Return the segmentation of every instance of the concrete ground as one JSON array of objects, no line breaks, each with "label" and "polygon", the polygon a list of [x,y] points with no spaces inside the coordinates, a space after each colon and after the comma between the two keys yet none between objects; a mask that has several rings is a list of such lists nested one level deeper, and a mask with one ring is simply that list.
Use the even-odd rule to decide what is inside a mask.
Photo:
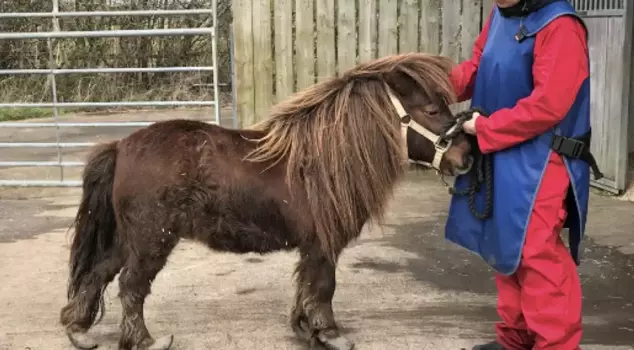
[{"label": "concrete ground", "polygon": [[[434,173],[409,173],[397,191],[383,227],[366,229],[359,240],[344,251],[337,273],[338,284],[333,305],[337,319],[358,349],[462,349],[492,338],[495,314],[495,290],[491,270],[478,258],[443,240],[443,229],[449,197]],[[296,253],[276,253],[267,256],[219,254],[193,242],[183,242],[177,248],[153,285],[152,295],[147,299],[145,310],[148,327],[155,336],[175,334],[174,349],[306,349],[304,345],[294,339],[287,318],[293,294],[292,270],[297,259]],[[80,190],[76,188],[0,188],[0,349],[54,350],[71,348],[57,322],[60,308],[64,305],[69,239],[67,231],[79,203]],[[634,350],[634,203],[616,200],[594,193],[591,199],[590,215],[582,265],[579,269],[584,289],[584,350]],[[90,331],[101,343],[100,349],[116,349],[121,308],[117,297],[118,287],[115,279],[106,292],[106,317]],[[121,136],[125,131],[83,128],[66,131],[73,141],[105,140]],[[45,173],[40,169],[13,168],[0,170],[0,179],[57,176],[55,172]],[[2,158],[53,160],[55,155],[37,150],[31,154],[3,150]],[[1,136],[23,141],[49,141],[50,137],[32,129]],[[138,120],[150,117],[139,112],[135,118],[129,116],[111,117]],[[74,152],[70,160],[79,160],[84,152]],[[174,111],[152,116],[173,117]],[[79,179],[77,171],[70,178]],[[210,116],[201,112],[198,117]]]}]

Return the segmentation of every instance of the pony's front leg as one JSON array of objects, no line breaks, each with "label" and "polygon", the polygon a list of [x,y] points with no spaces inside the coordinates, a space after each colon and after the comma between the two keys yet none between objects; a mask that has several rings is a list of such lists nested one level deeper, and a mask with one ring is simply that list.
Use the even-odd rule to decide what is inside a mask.
[{"label": "pony's front leg", "polygon": [[291,313],[291,325],[294,331],[302,338],[308,341],[313,345],[320,344],[331,350],[353,350],[354,344],[341,335],[335,321],[332,306],[332,300],[336,287],[335,266],[326,259],[320,251],[314,249],[308,250],[300,249],[301,257],[296,270],[297,278],[297,287],[294,306]]}]

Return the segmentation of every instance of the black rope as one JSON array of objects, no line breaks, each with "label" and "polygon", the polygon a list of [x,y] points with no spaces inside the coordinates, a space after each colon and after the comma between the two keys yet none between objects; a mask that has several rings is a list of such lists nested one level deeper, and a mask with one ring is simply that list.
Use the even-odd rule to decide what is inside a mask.
[{"label": "black rope", "polygon": [[[456,191],[455,186],[449,188],[449,193],[454,195],[467,196],[470,210],[473,215],[480,220],[484,220],[491,217],[493,206],[493,176],[492,155],[483,155],[478,146],[475,136],[467,135],[471,143],[474,155],[474,162],[469,172],[464,176],[469,176],[469,183],[466,189],[462,191]],[[596,180],[604,177],[597,165],[595,158],[591,153],[589,147],[591,135],[591,130],[577,138],[568,138],[555,135],[551,147],[559,154],[576,159],[580,159],[588,163],[592,170]],[[456,114],[455,119],[446,128],[451,133],[445,132],[443,138],[450,139],[456,137],[459,133],[464,132],[463,124],[472,118],[474,113],[478,112],[481,116],[486,117],[486,114],[480,108],[472,108]],[[476,195],[484,184],[485,192],[485,209],[481,212],[477,210],[475,201]],[[562,145],[567,141],[569,142],[574,141],[575,145]],[[575,153],[575,147],[582,147],[577,149]],[[451,129],[455,124],[455,128]]]},{"label": "black rope", "polygon": [[[468,135],[471,139],[472,147],[475,150],[474,155],[474,162],[469,172],[464,175],[469,176],[469,185],[464,191],[457,191],[454,186],[449,189],[450,194],[468,197],[468,202],[471,213],[478,219],[483,220],[491,217],[493,206],[493,176],[492,157],[481,153],[478,147],[475,137]],[[459,132],[464,132],[463,125],[466,121],[470,120],[475,112],[478,112],[482,117],[486,117],[485,113],[479,108],[472,108],[465,111],[458,113],[454,122],[457,127],[449,134],[445,134],[444,137],[451,138],[455,137]],[[475,198],[483,184],[485,188],[485,208],[481,213],[476,207]]]}]

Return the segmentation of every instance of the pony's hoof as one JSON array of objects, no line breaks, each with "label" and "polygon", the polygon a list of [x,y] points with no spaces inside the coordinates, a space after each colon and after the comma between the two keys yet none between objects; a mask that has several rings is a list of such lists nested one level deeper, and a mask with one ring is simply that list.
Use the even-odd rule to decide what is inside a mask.
[{"label": "pony's hoof", "polygon": [[340,335],[335,337],[330,337],[322,332],[320,332],[318,338],[318,339],[323,345],[326,349],[331,350],[354,350],[354,343],[344,337]]},{"label": "pony's hoof", "polygon": [[71,343],[75,348],[83,350],[90,350],[98,348],[98,343],[93,339],[85,333],[77,332],[67,332],[67,335]]},{"label": "pony's hoof", "polygon": [[292,326],[292,328],[296,335],[301,339],[307,341],[311,340],[312,336],[310,328],[305,317],[299,317],[298,319],[293,321]]},{"label": "pony's hoof", "polygon": [[173,342],[173,335],[168,335],[160,338],[154,341],[147,349],[150,350],[168,350],[171,346]]}]

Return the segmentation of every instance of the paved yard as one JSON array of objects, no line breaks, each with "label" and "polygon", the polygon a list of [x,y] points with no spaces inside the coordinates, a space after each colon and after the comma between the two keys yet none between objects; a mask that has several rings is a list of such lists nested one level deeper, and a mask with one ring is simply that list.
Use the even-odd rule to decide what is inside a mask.
[{"label": "paved yard", "polygon": [[[342,256],[337,274],[338,284],[333,306],[338,320],[358,349],[462,349],[492,337],[493,324],[496,320],[494,285],[491,271],[477,258],[443,240],[443,228],[449,197],[433,173],[410,173],[397,191],[384,227],[368,229]],[[287,320],[293,293],[291,273],[298,256],[294,253],[278,253],[265,256],[218,254],[192,242],[183,242],[177,247],[165,269],[158,275],[145,308],[148,327],[155,336],[171,333],[175,336],[174,349],[306,349],[303,344],[295,341]],[[80,194],[79,189],[2,189],[0,197],[0,349],[21,349],[44,350],[71,349],[57,322],[60,308],[64,305],[69,239],[66,231],[75,213]],[[584,259],[580,269],[584,291],[584,350],[622,350],[634,348],[634,203],[592,194],[588,234],[584,247]],[[120,312],[116,279],[106,292],[106,317],[91,331],[101,343],[100,349],[116,349]],[[0,172],[0,178],[29,175],[46,176],[39,170],[12,168]],[[73,142],[96,137],[96,130],[74,130]],[[120,136],[119,131],[101,129],[100,140]],[[38,152],[46,161],[55,156]],[[37,131],[21,131],[33,136]]]}]

